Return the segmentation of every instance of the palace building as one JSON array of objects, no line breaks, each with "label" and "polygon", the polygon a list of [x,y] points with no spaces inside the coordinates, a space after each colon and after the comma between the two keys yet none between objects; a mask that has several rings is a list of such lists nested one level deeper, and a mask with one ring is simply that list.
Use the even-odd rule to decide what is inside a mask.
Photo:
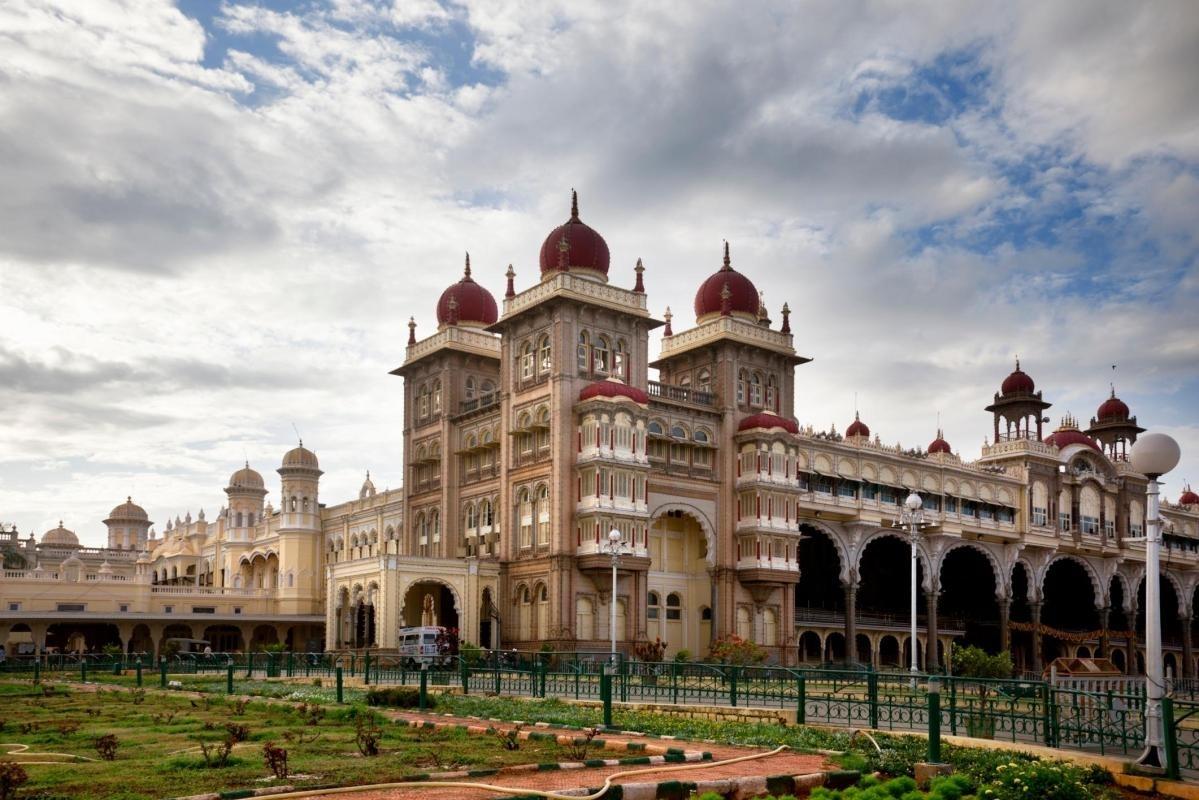
[{"label": "palace building", "polygon": [[[574,198],[569,219],[549,233],[539,251],[539,274],[522,290],[510,265],[502,303],[474,279],[468,255],[462,276],[437,300],[437,330],[421,338],[413,321],[402,362],[404,487],[378,493],[368,475],[357,498],[334,504],[321,502],[318,456],[301,445],[283,455],[272,487],[248,464],[231,475],[217,516],[175,517],[155,536],[147,513],[130,498],[107,515],[108,548],[86,548],[62,525],[37,539],[0,530],[5,563],[0,584],[0,639],[65,650],[111,644],[153,653],[168,638],[204,638],[218,651],[282,643],[293,649],[392,649],[402,626],[429,624],[458,628],[462,639],[487,647],[607,652],[613,604],[620,647],[661,637],[670,658],[682,651],[702,659],[714,638],[737,634],[764,647],[772,661],[791,664],[853,659],[883,667],[908,661],[909,539],[896,514],[910,490],[921,493],[925,522],[918,537],[919,661],[932,670],[944,664],[956,642],[1010,650],[1020,668],[1037,672],[1055,655],[1106,655],[1132,674],[1143,670],[1145,480],[1125,459],[1142,427],[1113,390],[1087,425],[1065,414],[1051,432],[1045,428],[1051,404],[1018,362],[984,408],[993,418],[979,460],[963,461],[939,430],[925,449],[887,445],[856,415],[843,432],[798,424],[794,382],[810,359],[796,350],[787,304],[775,325],[749,275],[735,268],[729,248],[695,293],[693,326],[650,314],[642,263],[618,281],[603,236],[582,221]],[[1163,625],[1168,668],[1193,676],[1192,614],[1199,577],[1199,498],[1187,488],[1175,503],[1164,501]],[[624,541],[613,597],[608,534],[614,529]],[[649,333],[663,327],[660,352],[650,356]]]}]

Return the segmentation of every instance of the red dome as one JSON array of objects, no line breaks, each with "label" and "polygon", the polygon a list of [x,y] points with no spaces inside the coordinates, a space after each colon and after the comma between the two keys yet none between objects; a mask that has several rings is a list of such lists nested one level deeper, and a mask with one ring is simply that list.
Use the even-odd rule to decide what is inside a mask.
[{"label": "red dome", "polygon": [[1199,495],[1192,491],[1189,485],[1188,485],[1180,497],[1178,503],[1185,506],[1199,505]]},{"label": "red dome", "polygon": [[792,434],[798,434],[798,426],[795,421],[778,415],[768,411],[763,411],[744,418],[738,426],[738,431],[744,431],[756,429],[766,429],[781,428]]},{"label": "red dome", "polygon": [[[732,269],[728,243],[725,242],[723,266],[703,282],[696,293],[694,308],[698,321],[712,314],[724,314],[726,307],[729,314],[744,314],[756,321],[760,305],[760,297],[756,288],[749,278]],[[726,305],[724,296],[726,287],[728,291],[728,300]]]},{"label": "red dome", "polygon": [[1098,422],[1121,421],[1125,421],[1129,419],[1130,415],[1130,409],[1124,402],[1116,397],[1114,391],[1114,386],[1110,398],[1103,402],[1097,411],[1096,415]]},{"label": "red dome", "polygon": [[1021,370],[1018,358],[1015,370],[1005,378],[1001,386],[1001,395],[1022,394],[1032,394],[1036,388],[1033,379],[1026,373]]},{"label": "red dome", "polygon": [[586,386],[580,391],[579,402],[599,397],[608,398],[626,397],[641,405],[646,405],[650,402],[646,392],[616,379],[610,378],[605,380],[597,381]]},{"label": "red dome", "polygon": [[937,453],[951,454],[952,450],[948,442],[943,437],[943,435],[939,429],[937,438],[929,444],[927,451],[929,455]]},{"label": "red dome", "polygon": [[1089,437],[1080,431],[1075,429],[1057,430],[1044,439],[1044,442],[1062,449],[1072,444],[1078,444],[1087,446],[1097,451],[1102,452],[1099,446]]},{"label": "red dome", "polygon": [[607,276],[610,263],[609,248],[602,236],[592,228],[580,221],[578,210],[577,193],[572,190],[572,201],[571,216],[566,223],[556,228],[547,236],[540,250],[540,270],[543,276],[547,273],[577,269],[592,270]]},{"label": "red dome", "polygon": [[494,324],[498,318],[497,304],[491,293],[472,279],[469,257],[467,253],[463,279],[446,289],[442,294],[437,304],[436,314],[439,326],[462,323],[488,325]]},{"label": "red dome", "polygon": [[861,422],[858,413],[855,411],[855,418],[854,422],[850,424],[846,431],[846,437],[861,436],[866,437],[870,437],[870,429],[866,424]]}]

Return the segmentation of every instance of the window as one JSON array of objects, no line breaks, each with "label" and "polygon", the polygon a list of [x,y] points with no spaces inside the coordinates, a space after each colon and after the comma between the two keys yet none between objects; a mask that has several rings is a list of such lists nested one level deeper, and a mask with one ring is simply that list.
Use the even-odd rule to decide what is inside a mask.
[{"label": "window", "polygon": [[579,335],[576,354],[577,354],[577,369],[579,373],[585,373],[589,371],[589,340],[587,332],[583,331]]},{"label": "window", "polygon": [[[21,605],[19,602],[10,602],[8,605],[8,610],[11,612],[16,612],[20,611]],[[127,610],[127,605],[121,609],[123,610]]]},{"label": "window", "polygon": [[528,489],[521,489],[519,496],[518,508],[520,537],[519,542],[521,548],[528,548],[532,546],[533,528],[533,505]]},{"label": "window", "polygon": [[550,521],[548,491],[548,487],[543,484],[538,488],[537,507],[537,545],[545,545],[549,543]]},{"label": "window", "polygon": [[480,504],[479,521],[482,527],[487,528],[493,525],[493,505],[490,500],[484,499]]},{"label": "window", "polygon": [[609,359],[610,355],[609,343],[605,336],[598,337],[592,351],[592,359],[593,371],[599,374],[608,374],[610,367]]},{"label": "window", "polygon": [[763,391],[761,375],[757,373],[754,373],[751,380],[750,389],[750,404],[753,406],[761,406],[763,398],[762,391]]},{"label": "window", "polygon": [[652,620],[656,620],[660,618],[661,605],[659,593],[651,591],[648,595],[647,608],[647,619]]},{"label": "window", "polygon": [[736,396],[738,404],[744,404],[746,400],[747,382],[746,372],[740,371],[736,384]]},{"label": "window", "polygon": [[[173,613],[173,606],[168,605],[163,608],[165,614],[169,614]],[[70,609],[63,609],[60,603],[59,611]],[[82,611],[82,608],[78,609]]]},{"label": "window", "polygon": [[767,377],[766,390],[766,406],[773,410],[778,411],[778,395],[774,375]]},{"label": "window", "polygon": [[708,448],[694,448],[691,453],[694,466],[707,468],[711,468],[712,458],[712,451]]},{"label": "window", "polygon": [[624,380],[627,376],[627,358],[626,347],[623,340],[618,340],[613,353],[612,368],[612,374]]},{"label": "window", "polygon": [[465,516],[465,525],[467,536],[471,536],[475,535],[478,526],[477,521],[477,510],[474,503],[468,503]]},{"label": "window", "polygon": [[687,439],[687,431],[683,427],[679,426],[672,426],[670,435],[674,438],[679,439]]},{"label": "window", "polygon": [[543,374],[550,371],[552,362],[550,340],[548,335],[542,335],[539,341],[538,351],[539,355],[539,372]]},{"label": "window", "polygon": [[422,385],[418,391],[418,416],[422,418],[429,416],[430,400],[430,395],[428,385]]},{"label": "window", "polygon": [[703,443],[707,443],[711,440],[707,432],[703,430],[696,430],[693,437],[696,442]]},{"label": "window", "polygon": [[707,393],[711,391],[711,371],[705,368],[700,370],[697,374],[696,385],[696,389],[701,392]]},{"label": "window", "polygon": [[672,593],[667,596],[666,605],[666,619],[669,621],[677,621],[681,619],[681,601],[680,596],[676,593]]},{"label": "window", "polygon": [[434,414],[440,413],[442,406],[442,388],[440,380],[434,382],[433,393],[432,410]]},{"label": "window", "polygon": [[1082,533],[1087,534],[1097,535],[1099,531],[1099,521],[1097,518],[1088,516],[1081,516],[1080,521],[1081,529]]},{"label": "window", "polygon": [[465,393],[464,391],[465,400],[469,401],[475,399],[476,393],[476,383],[474,377],[467,377],[465,384]]},{"label": "window", "polygon": [[662,424],[656,421],[651,421],[648,426],[647,430],[650,435],[655,435],[659,436],[664,435],[664,430]]},{"label": "window", "polygon": [[534,354],[532,345],[526,342],[522,347],[520,359],[520,375],[522,380],[530,380],[534,375]]},{"label": "window", "polygon": [[1042,507],[1034,507],[1032,513],[1032,521],[1034,525],[1041,526],[1047,525],[1048,512],[1046,508]]},{"label": "window", "polygon": [[1064,512],[1059,512],[1059,529],[1064,532],[1070,530],[1071,524],[1071,514]]},{"label": "window", "polygon": [[[119,605],[119,611],[122,613],[127,613],[129,610],[129,605],[123,603]],[[11,609],[14,610],[19,610],[17,609]]]}]

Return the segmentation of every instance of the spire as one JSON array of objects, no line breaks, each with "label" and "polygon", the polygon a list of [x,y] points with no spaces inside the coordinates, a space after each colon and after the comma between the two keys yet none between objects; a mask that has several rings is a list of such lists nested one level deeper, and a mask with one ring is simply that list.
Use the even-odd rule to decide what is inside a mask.
[{"label": "spire", "polygon": [[1020,362],[1018,354],[1015,357],[1015,371],[1019,372],[1021,368],[1020,366]]},{"label": "spire", "polygon": [[645,269],[641,258],[639,257],[637,260],[635,267],[636,279],[633,291],[636,293],[643,293],[645,292],[643,280],[643,274]]},{"label": "spire", "polygon": [[663,316],[665,321],[665,325],[664,336],[673,336],[672,325],[671,321],[673,316],[669,306],[667,306]]},{"label": "spire", "polygon": [[572,188],[571,195],[571,221],[579,221],[578,199],[576,190]]},{"label": "spire", "polygon": [[724,240],[724,250],[722,271],[727,271],[731,270],[731,262],[729,244],[727,240]]},{"label": "spire", "polygon": [[471,270],[469,252],[466,252],[465,257],[464,280],[471,280]]},{"label": "spire", "polygon": [[409,331],[408,345],[412,345],[416,344],[416,323],[414,317],[411,317],[408,323]]},{"label": "spire", "polygon": [[511,298],[515,296],[514,284],[515,272],[512,264],[510,263],[506,272],[507,284],[505,295],[506,298]]},{"label": "spire", "polygon": [[787,334],[791,334],[790,321],[789,323],[790,310],[788,304],[784,303],[782,310],[783,321],[782,323],[781,332]]}]

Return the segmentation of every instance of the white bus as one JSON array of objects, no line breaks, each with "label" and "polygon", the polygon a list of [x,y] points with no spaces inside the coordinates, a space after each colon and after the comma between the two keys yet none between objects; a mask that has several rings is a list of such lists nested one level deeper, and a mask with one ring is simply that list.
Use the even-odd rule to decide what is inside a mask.
[{"label": "white bus", "polygon": [[444,627],[435,626],[401,627],[398,632],[398,654],[406,665],[414,666],[420,664],[441,664],[449,660],[439,652],[438,639],[445,631]]}]

